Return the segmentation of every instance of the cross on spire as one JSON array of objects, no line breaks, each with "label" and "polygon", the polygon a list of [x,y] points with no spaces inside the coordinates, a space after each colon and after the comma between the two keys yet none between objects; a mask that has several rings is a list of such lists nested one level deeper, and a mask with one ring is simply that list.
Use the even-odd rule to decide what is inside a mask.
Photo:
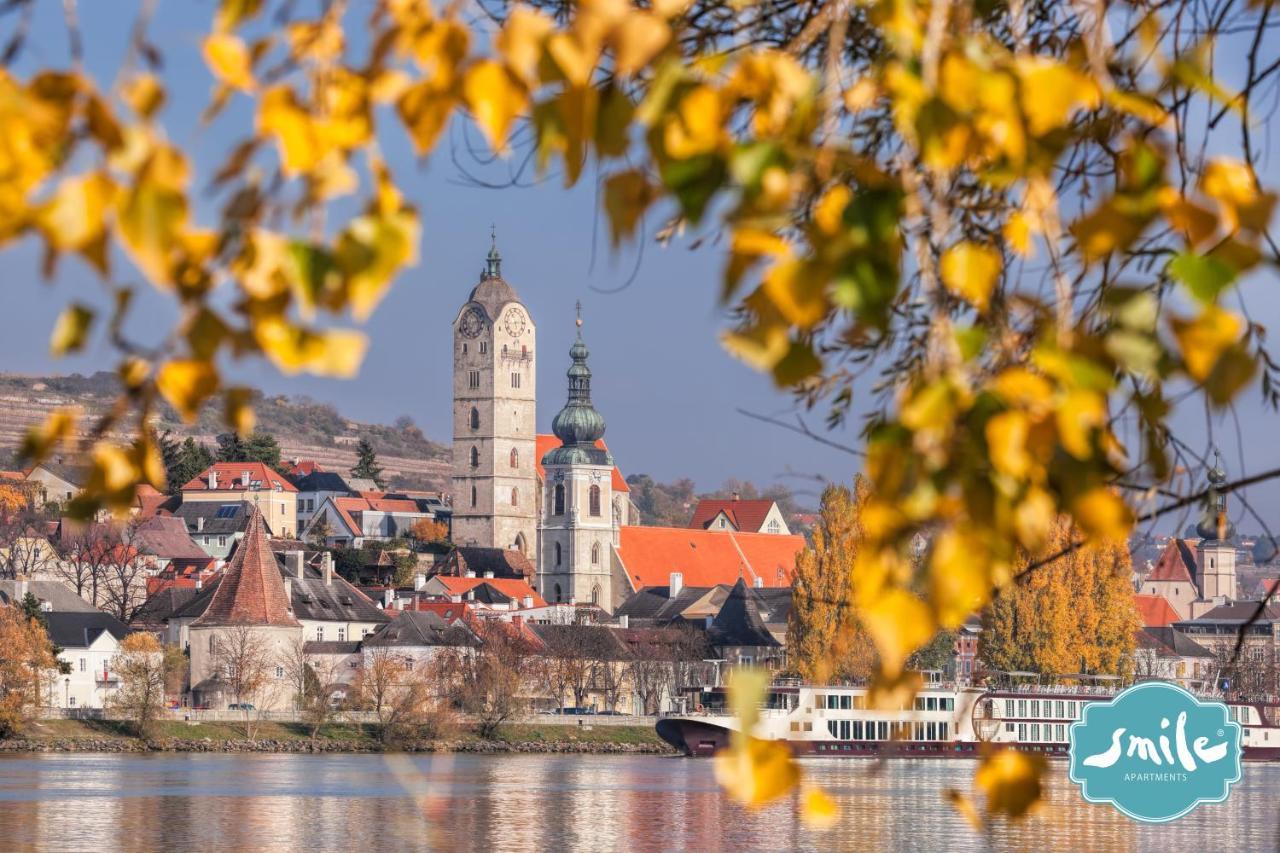
[{"label": "cross on spire", "polygon": [[486,259],[486,267],[482,277],[484,279],[495,279],[501,277],[501,258],[496,246],[496,225],[491,223],[491,248]]},{"label": "cross on spire", "polygon": [[576,326],[580,329],[583,323],[581,313],[581,301],[579,300],[575,302],[576,316]]}]

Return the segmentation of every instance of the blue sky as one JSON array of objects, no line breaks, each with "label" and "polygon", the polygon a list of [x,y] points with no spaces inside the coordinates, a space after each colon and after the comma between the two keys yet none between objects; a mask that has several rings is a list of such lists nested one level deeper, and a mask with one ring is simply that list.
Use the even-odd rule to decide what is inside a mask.
[{"label": "blue sky", "polygon": [[[402,186],[423,214],[420,264],[402,276],[365,328],[372,342],[359,378],[353,382],[282,376],[260,363],[237,364],[232,371],[268,393],[302,394],[333,403],[348,417],[385,422],[407,413],[433,438],[447,441],[450,427],[450,323],[476,280],[489,244],[489,224],[496,224],[505,278],[519,291],[539,328],[539,429],[546,429],[563,400],[575,301],[582,300],[597,406],[609,422],[607,440],[625,473],[647,472],[662,480],[688,476],[707,489],[732,476],[764,483],[779,479],[801,489],[815,489],[805,474],[847,480],[857,468],[855,458],[736,413],[739,408],[783,417],[794,408],[788,395],[722,351],[716,339],[726,320],[716,304],[721,251],[713,237],[694,249],[689,234],[665,249],[649,242],[637,268],[634,253],[611,254],[591,179],[566,192],[555,175],[536,187],[489,189],[470,184],[451,160],[448,142],[426,162],[416,162],[401,131],[389,124],[381,144]],[[55,362],[47,353],[48,335],[57,314],[71,297],[105,305],[101,286],[77,260],[66,261],[52,283],[41,282],[39,248],[31,241],[6,250],[6,334],[0,337],[0,370],[30,373],[111,370],[116,356],[100,339],[85,354]],[[150,33],[166,57],[165,80],[174,86],[163,122],[206,176],[252,118],[244,99],[234,103],[211,128],[197,122],[211,83],[198,53],[213,2],[161,3]],[[1240,436],[1231,414],[1206,417],[1198,406],[1180,410],[1175,422],[1179,435],[1202,450],[1215,435],[1232,473],[1280,466],[1280,444],[1272,436],[1278,420],[1251,391],[1238,407]],[[133,1],[80,3],[89,69],[101,80],[114,77],[133,17]],[[58,4],[41,3],[20,69],[65,62],[67,48]],[[138,285],[140,298],[130,330],[141,338],[172,321],[172,310],[121,263],[117,279]],[[1253,318],[1272,327],[1280,308],[1271,277],[1244,288]],[[1268,520],[1280,509],[1280,486],[1256,487],[1249,496]],[[468,129],[455,121],[450,138],[461,159]],[[857,420],[831,438],[856,444]],[[1236,519],[1246,532],[1259,528],[1252,518]],[[501,181],[504,165],[481,173]],[[0,37],[6,37],[12,21],[1,21]],[[821,415],[808,415],[811,426],[821,427]],[[210,222],[213,208],[196,214]]]}]

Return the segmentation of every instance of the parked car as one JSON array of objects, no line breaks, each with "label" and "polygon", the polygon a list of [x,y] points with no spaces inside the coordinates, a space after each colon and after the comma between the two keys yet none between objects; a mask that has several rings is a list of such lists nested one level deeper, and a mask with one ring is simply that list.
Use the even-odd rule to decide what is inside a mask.
[{"label": "parked car", "polygon": [[227,706],[229,710],[236,710],[251,711],[256,710],[254,705],[251,703],[231,703]]},{"label": "parked car", "polygon": [[594,710],[590,708],[583,708],[571,707],[569,708],[561,708],[556,711],[552,712],[553,713],[564,715],[589,715],[594,713]]}]

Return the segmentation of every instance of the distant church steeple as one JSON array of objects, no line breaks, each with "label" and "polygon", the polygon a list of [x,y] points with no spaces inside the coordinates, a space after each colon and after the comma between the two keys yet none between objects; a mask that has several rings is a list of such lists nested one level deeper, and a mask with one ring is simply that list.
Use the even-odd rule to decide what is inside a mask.
[{"label": "distant church steeple", "polygon": [[491,247],[486,258],[486,267],[482,273],[481,280],[497,279],[501,278],[501,257],[496,246],[496,225],[491,225]]}]

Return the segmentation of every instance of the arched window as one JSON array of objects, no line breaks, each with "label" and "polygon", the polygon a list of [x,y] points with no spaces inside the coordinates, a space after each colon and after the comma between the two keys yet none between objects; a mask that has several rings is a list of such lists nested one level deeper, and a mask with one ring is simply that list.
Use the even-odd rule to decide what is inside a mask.
[{"label": "arched window", "polygon": [[517,487],[513,487],[511,491],[511,506],[519,506],[519,495]]},{"label": "arched window", "polygon": [[470,463],[472,468],[478,468],[480,463],[480,454],[478,448],[473,446],[470,452]]},{"label": "arched window", "polygon": [[519,468],[519,456],[517,448],[513,447],[510,452],[510,468]]},{"label": "arched window", "polygon": [[601,514],[601,492],[600,487],[596,485],[591,485],[589,492],[589,514],[594,517],[599,517]]},{"label": "arched window", "polygon": [[565,511],[565,488],[562,483],[558,483],[554,486],[553,495],[553,515],[563,515]]},{"label": "arched window", "polygon": [[599,585],[594,585],[591,592],[591,600],[592,604],[599,605],[600,603],[601,590]]},{"label": "arched window", "polygon": [[477,487],[473,485],[471,488],[471,507],[477,507]]},{"label": "arched window", "polygon": [[558,603],[562,601],[562,593],[560,585],[557,583],[554,587],[554,600]]},{"label": "arched window", "polygon": [[559,567],[562,563],[562,549],[560,543],[555,543],[554,550],[554,564]]},{"label": "arched window", "polygon": [[473,429],[478,429],[480,425],[480,416],[477,408],[472,407],[470,414],[470,427]]},{"label": "arched window", "polygon": [[600,561],[600,548],[599,543],[592,544],[591,555],[591,561],[592,565],[599,565]]},{"label": "arched window", "polygon": [[513,548],[521,553],[525,553],[527,544],[523,533],[518,533],[513,544]]}]

